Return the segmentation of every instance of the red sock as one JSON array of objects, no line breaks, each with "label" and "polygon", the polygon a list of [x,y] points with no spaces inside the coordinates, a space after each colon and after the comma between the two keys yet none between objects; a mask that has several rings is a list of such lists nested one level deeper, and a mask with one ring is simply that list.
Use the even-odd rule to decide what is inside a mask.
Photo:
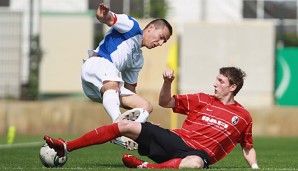
[{"label": "red sock", "polygon": [[97,128],[96,129],[85,134],[79,138],[76,139],[72,141],[68,141],[67,144],[67,149],[68,151],[72,151],[80,148],[89,146],[97,144],[101,144],[109,141],[117,137],[121,136],[118,126],[118,123],[114,123],[114,124],[104,126]]},{"label": "red sock", "polygon": [[181,158],[176,158],[169,160],[165,162],[157,164],[148,163],[147,166],[147,168],[166,168],[179,169],[179,166],[182,160]]}]

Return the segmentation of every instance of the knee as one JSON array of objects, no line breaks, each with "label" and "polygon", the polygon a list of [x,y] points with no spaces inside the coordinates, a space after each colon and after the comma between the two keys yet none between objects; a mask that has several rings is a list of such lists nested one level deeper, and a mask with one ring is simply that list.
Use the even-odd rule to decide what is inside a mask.
[{"label": "knee", "polygon": [[124,119],[122,120],[119,122],[118,121],[118,125],[120,132],[128,132],[132,126],[132,122],[134,122],[129,120]]},{"label": "knee", "polygon": [[149,101],[145,100],[143,103],[143,105],[141,107],[145,109],[149,114],[153,111],[153,107],[151,103]]},{"label": "knee", "polygon": [[153,111],[153,107],[152,105],[148,100],[144,99],[139,99],[138,103],[132,106],[132,108],[141,108],[146,110],[149,114]]},{"label": "knee", "polygon": [[148,104],[147,104],[145,109],[149,114],[153,111],[153,107],[149,101]]},{"label": "knee", "polygon": [[180,169],[183,168],[204,168],[204,162],[202,158],[198,156],[194,155],[190,156],[188,156],[184,158],[181,162],[179,167]]}]

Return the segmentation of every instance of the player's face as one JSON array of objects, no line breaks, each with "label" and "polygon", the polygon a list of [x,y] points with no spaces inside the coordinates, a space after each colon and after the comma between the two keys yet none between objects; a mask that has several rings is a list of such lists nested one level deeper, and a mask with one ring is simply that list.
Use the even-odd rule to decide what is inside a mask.
[{"label": "player's face", "polygon": [[149,49],[150,49],[154,48],[158,46],[162,46],[163,44],[167,42],[167,41],[170,37],[170,34],[168,29],[167,28],[167,27],[160,28],[156,28],[153,24],[148,27],[148,29],[144,32],[143,37],[142,47],[143,45]]},{"label": "player's face", "polygon": [[228,79],[227,77],[221,74],[219,74],[216,78],[215,82],[214,83],[214,93],[215,97],[219,99],[223,99],[228,96],[232,93],[232,89]]}]

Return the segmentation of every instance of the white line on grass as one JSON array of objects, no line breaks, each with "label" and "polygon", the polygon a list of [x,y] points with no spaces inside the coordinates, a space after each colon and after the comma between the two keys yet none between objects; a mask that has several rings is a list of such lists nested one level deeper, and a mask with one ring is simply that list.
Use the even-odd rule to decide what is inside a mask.
[{"label": "white line on grass", "polygon": [[23,143],[9,144],[0,144],[0,149],[11,148],[26,147],[39,146],[40,144],[40,146],[45,142],[30,142],[28,143]]}]

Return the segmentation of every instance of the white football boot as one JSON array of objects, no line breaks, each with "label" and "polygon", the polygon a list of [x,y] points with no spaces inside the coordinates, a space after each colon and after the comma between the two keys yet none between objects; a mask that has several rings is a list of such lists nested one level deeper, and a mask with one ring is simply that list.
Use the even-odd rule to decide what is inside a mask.
[{"label": "white football boot", "polygon": [[131,139],[124,136],[120,136],[122,137],[119,137],[115,139],[111,140],[111,143],[113,143],[122,147],[128,150],[137,150],[138,148],[138,144],[134,141]]},{"label": "white football boot", "polygon": [[[113,143],[119,145],[128,150],[137,150],[138,148],[138,144],[136,142],[129,138],[122,136],[123,137],[119,137],[111,141]],[[124,119],[131,120],[131,121],[135,121],[140,115],[142,113],[144,109],[142,108],[136,108],[129,110],[121,114],[115,121],[115,123],[116,123]]]},{"label": "white football boot", "polygon": [[136,108],[129,110],[121,114],[115,121],[116,122],[118,122],[124,119],[131,120],[131,121],[135,121],[145,109],[141,108]]}]

